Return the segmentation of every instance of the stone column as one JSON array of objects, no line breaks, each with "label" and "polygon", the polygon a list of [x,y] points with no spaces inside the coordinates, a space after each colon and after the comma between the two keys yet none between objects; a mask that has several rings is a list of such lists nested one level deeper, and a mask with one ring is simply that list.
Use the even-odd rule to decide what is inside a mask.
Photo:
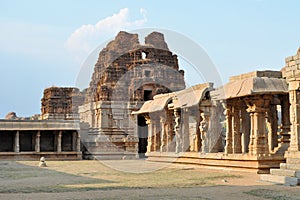
[{"label": "stone column", "polygon": [[230,105],[226,105],[225,111],[226,119],[226,137],[225,152],[223,153],[228,154],[229,154],[233,153],[232,142],[232,114],[231,109],[232,109]]},{"label": "stone column", "polygon": [[183,152],[185,152],[189,150],[189,112],[188,108],[184,108],[183,110],[182,119],[183,119],[181,135],[182,135],[182,148]]},{"label": "stone column", "polygon": [[153,136],[152,129],[152,125],[151,120],[149,116],[145,116],[147,127],[148,125],[148,138],[147,142],[148,142],[147,147],[147,151],[149,154],[152,150],[152,134]]},{"label": "stone column", "polygon": [[61,152],[62,150],[61,141],[62,143],[62,131],[60,131],[58,132],[57,143],[57,152]]},{"label": "stone column", "polygon": [[181,128],[181,122],[180,109],[174,109],[175,123],[174,130],[175,134],[176,142],[175,152],[178,153],[182,151],[182,145]]},{"label": "stone column", "polygon": [[77,133],[78,132],[74,131],[72,133],[72,151],[76,151],[77,149]]},{"label": "stone column", "polygon": [[35,152],[40,152],[40,131],[37,131],[35,141]]},{"label": "stone column", "polygon": [[156,117],[156,120],[157,118],[155,125],[156,123],[156,127],[155,142],[156,142],[155,146],[156,144],[155,149],[156,147],[155,151],[160,151],[161,143],[161,132],[163,127],[161,127],[160,118],[158,114]]},{"label": "stone column", "polygon": [[201,139],[201,150],[202,148],[201,152],[204,153],[210,152],[208,151],[209,147],[207,143],[208,141],[207,135],[208,137],[209,124],[209,120],[208,113],[206,112],[202,112],[201,115],[202,121],[200,123],[199,127]]},{"label": "stone column", "polygon": [[268,142],[269,150],[270,152],[274,150],[274,149],[278,144],[278,138],[277,134],[278,128],[277,109],[277,106],[275,105],[270,105],[269,109],[267,111],[266,119],[267,123],[268,135]]},{"label": "stone column", "polygon": [[300,92],[299,87],[300,89],[300,82],[299,82],[294,81],[289,83],[289,87],[290,103],[290,113],[291,125],[290,140],[290,144],[289,151],[299,151],[300,149]]},{"label": "stone column", "polygon": [[153,118],[152,123],[152,129],[153,133],[152,140],[153,151],[155,152],[160,150],[160,144],[158,143],[160,143],[159,139],[160,129],[159,125],[160,127],[159,118],[157,121],[156,117],[158,116],[154,116],[150,118]]},{"label": "stone column", "polygon": [[278,140],[278,146],[275,150],[276,153],[283,153],[288,149],[290,141],[290,133],[289,135],[290,127],[290,116],[289,105],[290,107],[289,101],[289,97],[288,95],[284,95],[280,97],[281,107],[281,122],[279,136],[280,136]]},{"label": "stone column", "polygon": [[250,104],[248,101],[248,107],[247,111],[250,112],[251,120],[251,133],[249,149],[249,154],[252,155],[262,155],[267,154],[269,153],[268,142],[268,138],[266,132],[266,125],[265,114],[267,110],[262,106],[264,106],[268,107],[268,102],[261,98],[262,99],[257,99],[253,100]]},{"label": "stone column", "polygon": [[166,118],[167,122],[167,150],[165,151],[170,152],[171,152],[175,150],[174,145],[173,138],[174,138],[173,134],[174,136],[173,123],[173,116],[172,111],[171,113],[168,109],[167,114],[167,120]]},{"label": "stone column", "polygon": [[246,107],[242,107],[241,112],[241,117],[242,133],[242,153],[246,153],[248,152],[250,137],[250,127],[251,125],[250,120],[250,116],[248,112],[247,114]]},{"label": "stone column", "polygon": [[19,136],[19,131],[16,131],[15,135],[14,146],[14,152],[16,152],[16,153],[20,152]]},{"label": "stone column", "polygon": [[160,139],[161,138],[160,152],[162,152],[166,150],[167,137],[166,122],[165,113],[162,113],[162,115],[160,117],[161,134],[161,135]]},{"label": "stone column", "polygon": [[242,153],[241,142],[240,122],[240,110],[239,105],[234,105],[233,108],[233,117],[232,119],[233,135],[232,134],[233,140],[232,145],[233,147],[233,154]]},{"label": "stone column", "polygon": [[81,139],[80,134],[81,133],[77,132],[76,145],[76,151],[79,152],[81,151]]}]

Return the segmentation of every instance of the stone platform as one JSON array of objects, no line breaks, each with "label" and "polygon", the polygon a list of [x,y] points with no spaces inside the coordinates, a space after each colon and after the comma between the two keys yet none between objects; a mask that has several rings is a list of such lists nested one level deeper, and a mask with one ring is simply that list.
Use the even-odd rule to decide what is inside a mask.
[{"label": "stone platform", "polygon": [[146,153],[148,157],[147,161],[164,162],[174,163],[189,164],[200,165],[205,167],[216,168],[223,168],[235,170],[249,171],[254,172],[260,174],[265,174],[270,172],[270,168],[279,168],[280,163],[285,161],[284,156],[280,155],[271,154],[267,156],[253,156],[245,154],[234,154],[226,155],[223,153],[212,153],[202,154],[198,152],[191,152],[177,153],[179,154],[168,152],[162,152],[164,153],[156,152]]}]

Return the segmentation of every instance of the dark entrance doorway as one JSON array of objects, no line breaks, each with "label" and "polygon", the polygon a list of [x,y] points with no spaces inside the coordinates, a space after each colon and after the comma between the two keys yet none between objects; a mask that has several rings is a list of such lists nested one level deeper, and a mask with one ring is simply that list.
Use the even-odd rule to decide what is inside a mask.
[{"label": "dark entrance doorway", "polygon": [[147,152],[147,148],[148,142],[147,143],[148,135],[148,126],[147,126],[145,118],[142,116],[138,116],[138,138],[139,136],[138,150],[139,158],[146,158],[145,153]]},{"label": "dark entrance doorway", "polygon": [[152,100],[153,98],[152,90],[144,90],[144,101]]}]

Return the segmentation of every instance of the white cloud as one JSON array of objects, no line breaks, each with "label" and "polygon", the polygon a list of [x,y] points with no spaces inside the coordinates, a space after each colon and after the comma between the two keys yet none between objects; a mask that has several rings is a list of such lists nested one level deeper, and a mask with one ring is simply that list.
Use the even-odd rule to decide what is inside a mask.
[{"label": "white cloud", "polygon": [[65,44],[66,49],[74,56],[75,60],[81,63],[94,48],[99,45],[99,43],[104,41],[104,39],[116,34],[118,31],[123,30],[136,28],[145,24],[147,20],[146,15],[146,10],[141,7],[140,12],[143,18],[135,20],[130,20],[129,12],[129,8],[122,8],[118,13],[100,20],[95,24],[89,24],[83,25],[72,33],[67,40]]}]

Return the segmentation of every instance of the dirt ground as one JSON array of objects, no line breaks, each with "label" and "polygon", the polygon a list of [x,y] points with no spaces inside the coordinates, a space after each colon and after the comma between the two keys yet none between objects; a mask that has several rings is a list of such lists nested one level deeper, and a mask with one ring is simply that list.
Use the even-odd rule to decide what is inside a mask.
[{"label": "dirt ground", "polygon": [[248,200],[265,199],[288,200],[300,199],[300,186],[294,187],[278,185],[259,181],[259,175],[249,172],[239,172],[227,170],[221,170],[202,168],[197,166],[173,164],[167,164],[148,162],[144,160],[122,160],[118,161],[47,161],[48,168],[38,168],[38,162],[30,161],[0,161],[0,199],[20,199],[24,200],[29,199],[204,199],[209,200],[213,199]]}]

